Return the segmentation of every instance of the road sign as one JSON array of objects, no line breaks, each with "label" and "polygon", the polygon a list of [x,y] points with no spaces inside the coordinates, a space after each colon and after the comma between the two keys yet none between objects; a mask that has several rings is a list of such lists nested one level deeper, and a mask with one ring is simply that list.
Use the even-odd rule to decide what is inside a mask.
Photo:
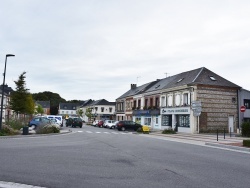
[{"label": "road sign", "polygon": [[241,112],[245,112],[246,111],[246,107],[245,106],[241,106],[240,109]]},{"label": "road sign", "polygon": [[200,107],[201,109],[202,104],[201,106],[201,101],[192,101],[191,104],[191,109],[195,109]]}]

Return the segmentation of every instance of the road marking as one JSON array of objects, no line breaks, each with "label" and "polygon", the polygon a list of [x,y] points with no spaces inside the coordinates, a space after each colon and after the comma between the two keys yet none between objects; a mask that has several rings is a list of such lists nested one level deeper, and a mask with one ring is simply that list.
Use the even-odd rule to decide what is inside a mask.
[{"label": "road marking", "polygon": [[98,134],[102,132],[94,132]]},{"label": "road marking", "polygon": [[84,131],[78,131],[79,133]]},{"label": "road marking", "polygon": [[88,133],[94,133],[91,131],[85,131]]},{"label": "road marking", "polygon": [[118,134],[120,133],[114,132],[110,132],[114,134]]},{"label": "road marking", "polygon": [[46,187],[42,187],[30,185],[17,183],[11,182],[6,182],[0,181],[0,187],[3,188],[44,188]]},{"label": "road marking", "polygon": [[108,132],[103,132],[103,133],[107,134],[111,134]]}]

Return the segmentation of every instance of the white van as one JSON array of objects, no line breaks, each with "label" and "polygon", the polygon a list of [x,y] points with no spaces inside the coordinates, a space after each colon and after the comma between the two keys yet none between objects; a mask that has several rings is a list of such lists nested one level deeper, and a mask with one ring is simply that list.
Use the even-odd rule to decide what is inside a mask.
[{"label": "white van", "polygon": [[63,127],[63,120],[62,116],[58,115],[47,115],[46,117],[50,119],[57,119],[60,123],[61,127]]}]

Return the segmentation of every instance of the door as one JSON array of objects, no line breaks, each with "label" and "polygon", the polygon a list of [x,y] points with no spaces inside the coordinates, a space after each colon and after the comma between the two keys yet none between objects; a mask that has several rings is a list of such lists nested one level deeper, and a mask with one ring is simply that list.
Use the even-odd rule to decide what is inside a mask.
[{"label": "door", "polygon": [[228,119],[228,126],[229,132],[234,132],[234,116],[229,116]]}]

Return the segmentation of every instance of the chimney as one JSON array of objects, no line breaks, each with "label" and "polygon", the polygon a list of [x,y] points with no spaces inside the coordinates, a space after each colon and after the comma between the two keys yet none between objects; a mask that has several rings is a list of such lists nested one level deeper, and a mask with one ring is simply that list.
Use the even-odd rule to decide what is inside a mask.
[{"label": "chimney", "polygon": [[131,84],[131,89],[135,89],[137,87],[136,84]]}]

